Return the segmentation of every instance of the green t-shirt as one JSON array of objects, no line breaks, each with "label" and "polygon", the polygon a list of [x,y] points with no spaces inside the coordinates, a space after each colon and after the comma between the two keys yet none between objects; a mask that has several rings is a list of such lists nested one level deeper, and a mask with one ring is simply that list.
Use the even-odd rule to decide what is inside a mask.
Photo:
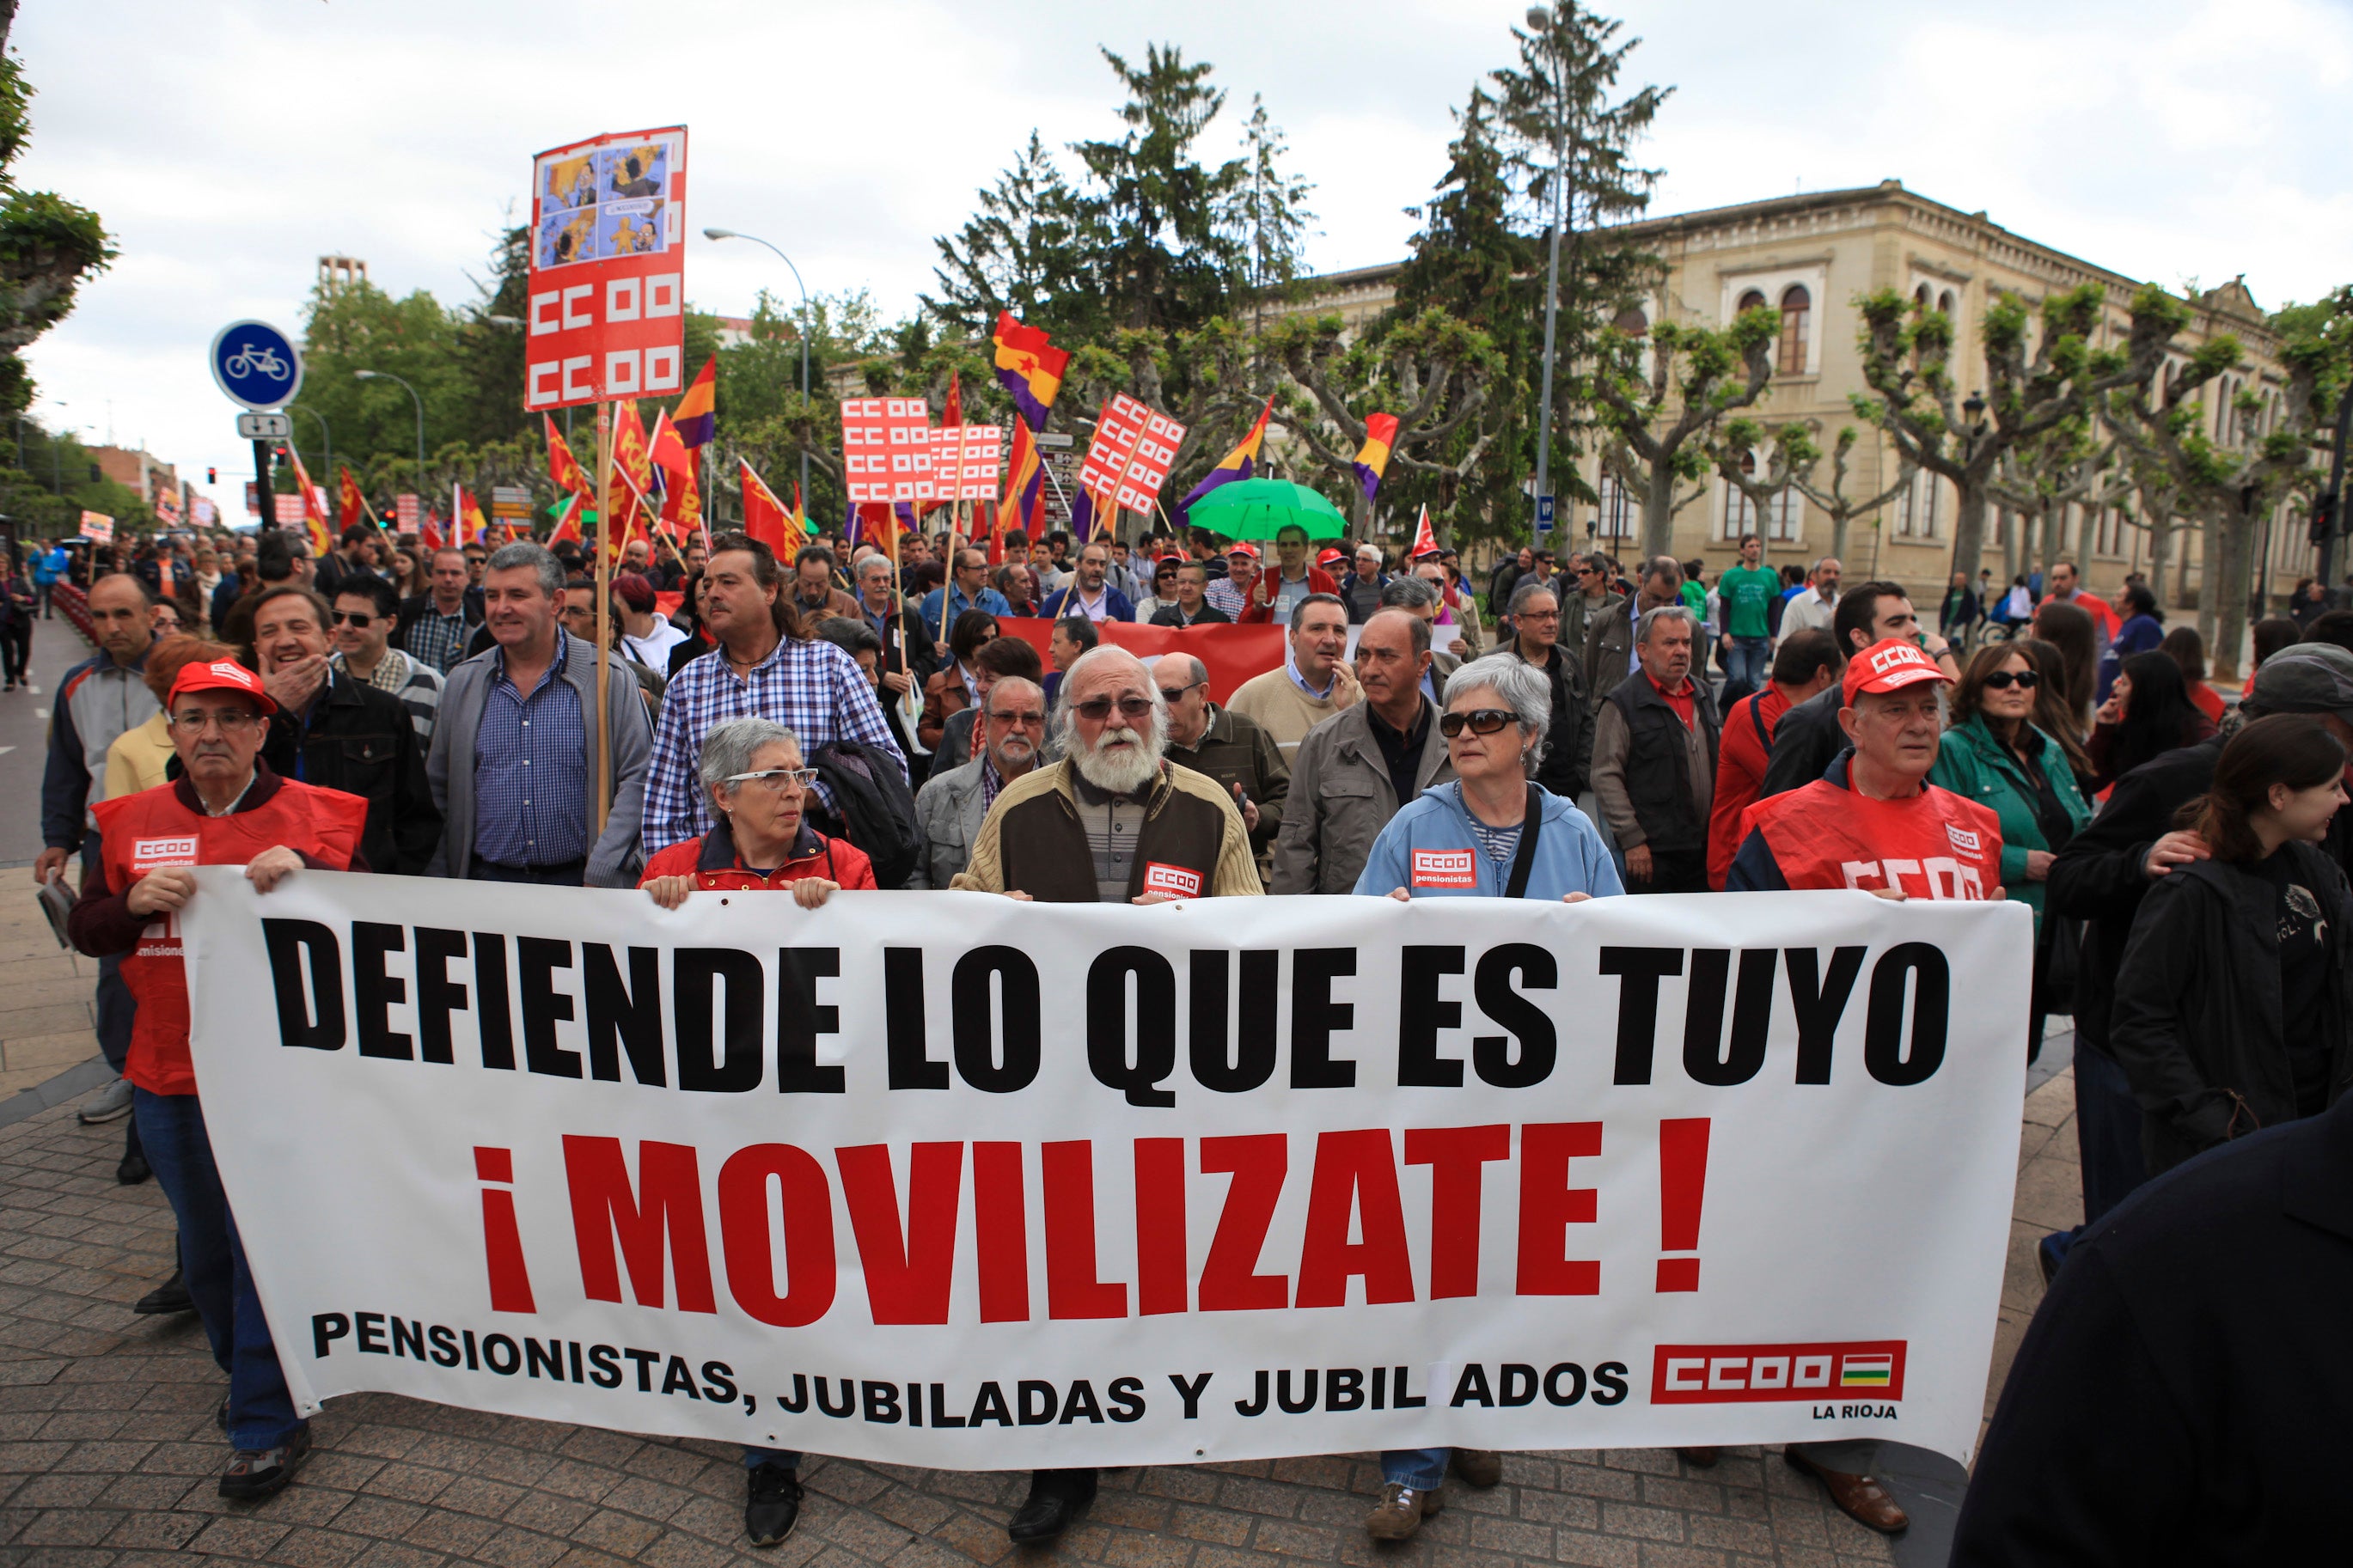
[{"label": "green t-shirt", "polygon": [[1735,637],[1767,637],[1769,634],[1767,609],[1780,587],[1779,574],[1768,569],[1735,566],[1722,573],[1718,584],[1719,603],[1725,606],[1725,634]]}]

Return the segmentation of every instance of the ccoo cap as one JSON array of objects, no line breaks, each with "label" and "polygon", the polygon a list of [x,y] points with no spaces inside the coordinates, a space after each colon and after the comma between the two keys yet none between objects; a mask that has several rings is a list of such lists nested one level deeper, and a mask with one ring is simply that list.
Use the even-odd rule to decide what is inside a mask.
[{"label": "ccoo cap", "polygon": [[266,691],[259,677],[234,661],[223,660],[211,663],[192,662],[181,668],[170,690],[167,703],[183,694],[204,690],[232,690],[251,698],[265,715],[275,713],[278,706]]},{"label": "ccoo cap", "polygon": [[1871,646],[1848,663],[1843,680],[1844,703],[1851,707],[1859,694],[1890,692],[1927,680],[1948,681],[1952,679],[1914,642],[1892,637]]}]

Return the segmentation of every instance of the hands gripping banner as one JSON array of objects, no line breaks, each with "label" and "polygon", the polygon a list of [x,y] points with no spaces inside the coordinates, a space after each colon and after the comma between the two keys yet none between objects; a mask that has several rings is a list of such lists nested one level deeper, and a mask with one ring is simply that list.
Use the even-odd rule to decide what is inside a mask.
[{"label": "hands gripping banner", "polygon": [[1982,1411],[2013,1187],[2031,920],[2019,905],[1885,902],[1853,893],[1609,900],[1579,905],[1324,898],[1076,908],[960,893],[843,893],[812,912],[786,898],[700,892],[669,913],[642,895],[301,872],[265,897],[228,868],[205,869],[185,917],[197,1074],[215,1150],[297,1405],[375,1389],[497,1412],[955,1469],[1188,1462],[1412,1447],[1597,1448],[1887,1436],[1968,1459]]}]

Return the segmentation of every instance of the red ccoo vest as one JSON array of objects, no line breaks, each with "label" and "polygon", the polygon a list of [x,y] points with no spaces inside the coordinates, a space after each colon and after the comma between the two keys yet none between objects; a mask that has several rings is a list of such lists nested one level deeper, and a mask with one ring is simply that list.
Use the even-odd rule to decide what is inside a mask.
[{"label": "red ccoo vest", "polygon": [[[214,818],[182,803],[174,784],[96,804],[92,808],[102,836],[104,869],[109,889],[122,893],[146,873],[165,866],[243,865],[266,849],[281,845],[308,854],[338,870],[347,867],[361,840],[368,804],[359,796],[282,779],[276,793],[259,808]],[[197,1089],[188,1046],[190,1016],[177,917],[167,915],[148,923],[135,950],[121,961],[121,974],[138,1004],[124,1075],[133,1085],[157,1094],[193,1095]]]}]

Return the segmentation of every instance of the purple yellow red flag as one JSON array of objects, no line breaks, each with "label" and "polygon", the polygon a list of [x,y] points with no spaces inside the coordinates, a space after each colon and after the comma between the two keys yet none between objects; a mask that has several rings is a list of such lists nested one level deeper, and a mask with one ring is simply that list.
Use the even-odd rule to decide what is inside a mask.
[{"label": "purple yellow red flag", "polygon": [[989,556],[992,564],[1001,563],[1004,536],[1009,531],[1023,529],[1039,500],[1044,477],[1041,460],[1029,423],[1017,419],[1013,426],[1007,485],[990,535]]},{"label": "purple yellow red flag", "polygon": [[1181,523],[1186,518],[1190,505],[1223,484],[1250,479],[1260,463],[1260,455],[1271,415],[1273,397],[1271,394],[1252,428],[1205,479],[1180,500],[1174,510],[1176,520]]},{"label": "purple yellow red flag", "polygon": [[1399,421],[1397,416],[1384,414],[1367,416],[1366,439],[1353,464],[1367,500],[1373,499],[1384,475],[1391,452]]},{"label": "purple yellow red flag", "polygon": [[453,500],[454,529],[459,544],[483,542],[487,531],[487,522],[477,500],[461,483],[455,487]]},{"label": "purple yellow red flag", "polygon": [[992,336],[996,374],[1032,431],[1041,428],[1059,391],[1070,353],[1051,347],[1049,333],[1019,323],[1007,311],[1001,311]]},{"label": "purple yellow red flag", "polygon": [[690,448],[699,447],[709,443],[715,433],[715,374],[716,360],[714,354],[698,374],[670,415],[670,422],[684,446]]}]

